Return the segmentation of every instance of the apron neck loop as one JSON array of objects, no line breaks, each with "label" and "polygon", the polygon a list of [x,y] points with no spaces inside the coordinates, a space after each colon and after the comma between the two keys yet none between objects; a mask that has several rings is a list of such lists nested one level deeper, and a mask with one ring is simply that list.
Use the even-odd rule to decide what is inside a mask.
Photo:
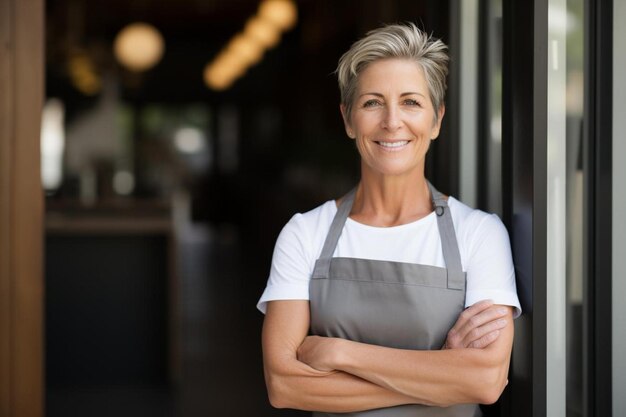
[{"label": "apron neck loop", "polygon": [[445,210],[448,206],[447,201],[441,193],[437,190],[434,187],[430,182],[431,181],[426,180],[430,191],[432,204],[436,213],[439,217],[443,216]]}]

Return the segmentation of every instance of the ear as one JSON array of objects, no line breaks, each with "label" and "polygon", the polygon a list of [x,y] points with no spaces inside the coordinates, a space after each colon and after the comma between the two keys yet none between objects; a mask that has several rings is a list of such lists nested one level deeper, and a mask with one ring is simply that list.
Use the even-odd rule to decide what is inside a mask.
[{"label": "ear", "polygon": [[344,104],[340,104],[340,111],[344,122],[344,126],[347,134],[349,138],[353,139],[356,137],[353,129],[352,128],[351,123],[348,116],[346,107]]},{"label": "ear", "polygon": [[434,125],[431,134],[431,140],[432,140],[436,139],[439,135],[442,122],[443,118],[445,114],[445,106],[442,105],[439,109],[438,113],[438,117],[437,120]]}]

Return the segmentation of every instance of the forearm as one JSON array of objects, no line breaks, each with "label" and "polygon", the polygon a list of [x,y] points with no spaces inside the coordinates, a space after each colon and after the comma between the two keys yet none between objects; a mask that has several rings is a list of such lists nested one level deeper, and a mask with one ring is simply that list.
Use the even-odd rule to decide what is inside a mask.
[{"label": "forearm", "polygon": [[[512,312],[510,307],[492,309],[485,303],[481,306],[466,309],[448,335],[451,341],[445,350],[406,350],[372,345],[336,338],[308,336],[297,350],[297,358],[302,362],[320,371],[338,370],[359,377],[379,386],[412,398],[413,402],[428,405],[445,406],[462,403],[491,403],[497,400],[506,384],[513,338]],[[482,340],[484,335],[491,334],[495,327],[499,335],[485,346],[478,348],[467,347]]]},{"label": "forearm", "polygon": [[[341,339],[312,336],[307,338],[298,349],[298,358],[303,362],[319,370],[338,370],[358,377],[390,390],[411,397],[416,403],[443,406],[461,403],[491,403],[497,400],[506,384],[513,338],[512,310],[508,307],[501,320],[504,325],[499,331],[497,339],[483,348],[461,348],[441,350],[405,350],[372,345]],[[453,338],[460,337],[469,330],[469,334],[476,333],[468,339],[471,341],[480,336],[481,332],[475,333],[477,326],[482,320],[469,309],[469,326],[462,325],[455,329]]]},{"label": "forearm", "polygon": [[406,404],[415,402],[412,398],[399,392],[393,391],[353,375],[342,372],[320,372],[297,360],[283,361],[281,365],[265,371],[266,380],[270,401],[275,408],[293,408],[303,410],[312,410],[326,412],[352,412]]},{"label": "forearm", "polygon": [[351,412],[410,403],[412,399],[403,394],[386,389],[356,376],[333,370],[327,372],[318,370],[299,360],[297,356],[297,350],[307,335],[309,324],[309,307],[307,301],[293,300],[289,301],[274,301],[269,303],[263,330],[262,342],[263,346],[263,356],[266,384],[271,404],[279,408],[290,408],[331,412]]},{"label": "forearm", "polygon": [[428,405],[446,406],[461,403],[491,403],[496,401],[505,385],[508,367],[508,359],[505,364],[487,353],[487,349],[456,349],[437,351],[417,351],[393,349],[341,340],[339,340],[335,368],[367,380],[382,387],[412,397],[415,402]]}]

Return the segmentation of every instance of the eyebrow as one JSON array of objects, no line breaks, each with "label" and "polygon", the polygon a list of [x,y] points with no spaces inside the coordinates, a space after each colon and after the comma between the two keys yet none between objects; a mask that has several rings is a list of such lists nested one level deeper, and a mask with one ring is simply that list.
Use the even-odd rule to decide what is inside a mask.
[{"label": "eyebrow", "polygon": [[[378,97],[384,98],[384,95],[380,93],[374,92],[369,92],[359,95],[359,97],[362,97],[368,95],[372,95]],[[422,93],[416,92],[405,92],[400,94],[400,97],[403,97],[409,95],[417,95],[426,98]]]}]

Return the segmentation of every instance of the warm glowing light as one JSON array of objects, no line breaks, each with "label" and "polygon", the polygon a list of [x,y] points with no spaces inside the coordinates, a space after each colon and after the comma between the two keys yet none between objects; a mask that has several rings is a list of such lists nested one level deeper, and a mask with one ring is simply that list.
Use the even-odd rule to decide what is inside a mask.
[{"label": "warm glowing light", "polygon": [[282,30],[287,30],[294,26],[297,20],[297,10],[296,6],[292,0],[264,0],[259,7],[259,16],[275,25],[278,28]]},{"label": "warm glowing light", "polygon": [[207,86],[218,91],[224,90],[230,87],[236,78],[236,75],[227,65],[215,63],[206,65],[204,72],[204,80]]},{"label": "warm glowing light", "polygon": [[239,77],[243,75],[246,71],[248,67],[247,63],[239,56],[227,51],[222,53],[214,63],[215,67],[224,72],[230,74],[234,77]]},{"label": "warm glowing light", "polygon": [[227,48],[227,53],[237,57],[246,66],[250,66],[259,62],[263,54],[263,48],[252,39],[242,35],[238,35],[232,39]]},{"label": "warm glowing light", "polygon": [[268,21],[255,16],[248,21],[245,27],[244,34],[248,38],[252,39],[261,46],[269,49],[276,46],[280,39],[280,32],[275,25]]},{"label": "warm glowing light", "polygon": [[281,32],[292,28],[297,20],[297,8],[293,0],[263,0],[259,7],[258,14],[249,19],[242,34],[239,34],[232,39],[224,50],[209,64],[205,67],[203,75],[205,83],[214,90],[224,90],[230,87],[236,79],[242,76],[249,67],[259,62],[266,50],[276,45],[280,40]]},{"label": "warm glowing light", "polygon": [[114,47],[114,53],[119,62],[130,70],[139,72],[147,70],[157,64],[163,56],[164,48],[164,41],[162,36],[156,28],[146,23],[134,23],[127,26],[119,32],[115,40]]},{"label": "warm glowing light", "polygon": [[72,83],[79,91],[86,95],[94,95],[100,92],[102,88],[102,82],[99,76],[96,72],[92,61],[89,56],[82,52],[79,52],[72,55],[69,60],[67,66]]},{"label": "warm glowing light", "polygon": [[244,37],[240,35],[232,40],[227,49],[220,53],[213,61],[205,67],[204,76],[205,83],[211,88],[217,90],[223,90],[229,88],[235,80],[243,75],[249,67],[257,62],[261,59],[263,51],[259,46]]}]

